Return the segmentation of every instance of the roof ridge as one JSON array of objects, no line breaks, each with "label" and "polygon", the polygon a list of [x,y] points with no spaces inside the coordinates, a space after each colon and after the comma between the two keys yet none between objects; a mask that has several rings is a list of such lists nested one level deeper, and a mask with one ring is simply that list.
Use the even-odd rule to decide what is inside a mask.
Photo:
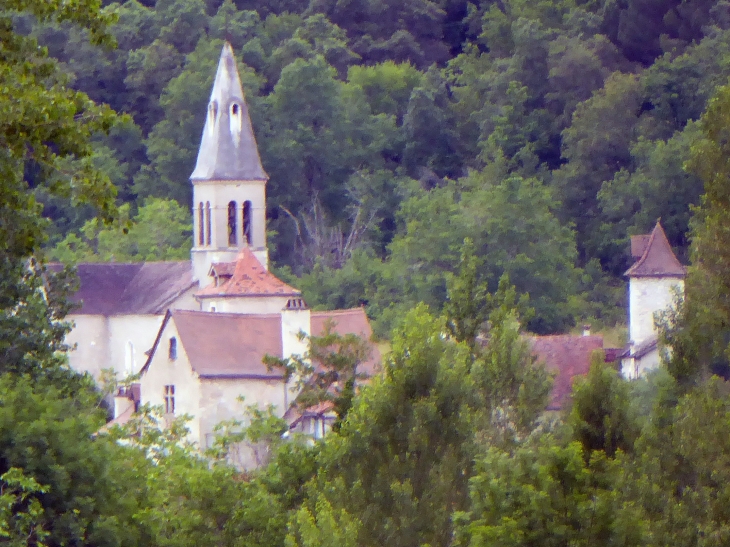
[{"label": "roof ridge", "polygon": [[358,306],[358,307],[349,308],[332,310],[323,310],[311,311],[312,315],[329,314],[343,314],[353,312],[364,311],[363,307]]},{"label": "roof ridge", "polygon": [[244,318],[254,318],[275,319],[280,317],[280,314],[274,313],[268,313],[264,314],[252,313],[222,312],[216,312],[197,310],[174,309],[170,311],[174,315],[182,314],[185,315],[191,315],[208,316]]}]

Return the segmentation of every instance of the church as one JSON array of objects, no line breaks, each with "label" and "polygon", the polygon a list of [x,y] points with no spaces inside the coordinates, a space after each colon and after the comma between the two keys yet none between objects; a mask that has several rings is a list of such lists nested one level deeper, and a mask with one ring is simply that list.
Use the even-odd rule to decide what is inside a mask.
[{"label": "church", "polygon": [[[81,305],[69,318],[75,325],[66,341],[74,348],[69,354],[70,367],[99,379],[104,370],[113,370],[119,378],[139,374],[139,383],[120,391],[115,398],[115,422],[125,422],[142,403],[161,407],[167,417],[189,414],[190,440],[205,448],[211,444],[216,423],[243,415],[244,405],[273,406],[277,414],[288,419],[290,427],[317,436],[324,434],[333,417],[328,406],[303,412],[294,408],[295,393],[280,371],[267,369],[261,360],[267,355],[282,358],[307,352],[306,341],[300,334],[319,336],[327,327],[340,334],[355,334],[369,341],[373,333],[363,308],[322,312],[310,311],[300,292],[269,273],[266,239],[266,186],[268,177],[261,163],[232,48],[226,42],[222,51],[208,107],[196,165],[191,177],[193,188],[193,243],[190,262],[86,263],[77,265],[80,287],[74,298]],[[380,360],[375,346],[361,372],[373,374]]]}]

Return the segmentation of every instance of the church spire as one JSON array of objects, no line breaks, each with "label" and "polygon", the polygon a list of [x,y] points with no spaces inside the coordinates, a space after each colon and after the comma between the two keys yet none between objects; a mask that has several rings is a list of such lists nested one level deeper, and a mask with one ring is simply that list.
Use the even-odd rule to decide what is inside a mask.
[{"label": "church spire", "polygon": [[209,103],[208,110],[195,169],[191,176],[192,181],[221,180],[262,180],[266,181],[268,177],[262,166],[260,158],[231,45],[227,41],[223,47]]}]

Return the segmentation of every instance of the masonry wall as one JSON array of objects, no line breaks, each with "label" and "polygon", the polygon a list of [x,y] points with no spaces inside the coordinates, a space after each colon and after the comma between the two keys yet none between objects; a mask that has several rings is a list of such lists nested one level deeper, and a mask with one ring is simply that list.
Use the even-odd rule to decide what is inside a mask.
[{"label": "masonry wall", "polygon": [[[190,415],[192,419],[188,424],[190,431],[190,439],[195,442],[200,442],[200,404],[201,398],[200,381],[191,368],[187,354],[178,334],[172,319],[166,325],[161,336],[159,345],[146,372],[140,377],[141,403],[165,408],[165,386],[172,384],[175,388],[175,416],[186,414]],[[177,359],[169,359],[169,341],[173,336],[177,341]]]},{"label": "masonry wall", "polygon": [[201,300],[201,307],[202,311],[211,311],[214,307],[216,312],[248,314],[280,314],[285,307],[289,297],[280,297],[271,296],[267,297],[230,297],[206,298]]},{"label": "masonry wall", "polygon": [[654,323],[654,314],[667,309],[673,305],[676,291],[683,291],[684,285],[683,280],[676,278],[631,278],[629,285],[629,340],[635,344],[639,344],[657,333]]},{"label": "masonry wall", "polygon": [[109,362],[105,368],[113,368],[120,379],[132,374],[137,374],[148,358],[145,352],[151,349],[164,317],[160,315],[122,315],[109,317],[110,334],[109,347]]},{"label": "masonry wall", "polygon": [[67,318],[74,323],[74,327],[66,337],[66,343],[73,348],[69,353],[69,363],[72,369],[81,373],[87,372],[98,379],[101,369],[109,367],[110,355],[110,337],[108,319],[102,315],[71,315]]}]

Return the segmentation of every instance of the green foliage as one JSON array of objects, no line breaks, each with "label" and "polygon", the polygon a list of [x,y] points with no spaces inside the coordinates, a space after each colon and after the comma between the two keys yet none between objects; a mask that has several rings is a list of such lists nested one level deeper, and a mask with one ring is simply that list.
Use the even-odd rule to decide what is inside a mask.
[{"label": "green foliage", "polygon": [[[0,383],[0,452],[3,456],[0,472],[4,474],[12,468],[22,469],[25,476],[47,490],[44,494],[34,493],[31,499],[38,502],[28,505],[34,528],[48,532],[45,541],[48,545],[71,544],[89,545],[135,545],[150,538],[135,520],[135,515],[144,501],[144,477],[139,474],[141,455],[132,449],[120,447],[107,437],[95,437],[95,433],[104,422],[105,414],[93,406],[95,402],[88,391],[80,391],[72,398],[45,382],[41,383],[6,375]],[[21,521],[27,517],[17,515]]]},{"label": "green foliage", "polygon": [[637,426],[630,406],[628,382],[622,379],[610,364],[605,363],[603,352],[596,352],[592,358],[590,371],[587,378],[576,381],[573,388],[571,412],[567,420],[573,430],[573,438],[580,442],[587,461],[595,450],[602,451],[609,457],[614,458],[618,450],[628,453],[633,452],[635,438],[637,434]]},{"label": "green foliage", "polygon": [[322,402],[332,402],[337,417],[332,429],[338,431],[352,406],[358,381],[367,378],[362,371],[357,371],[370,357],[372,350],[369,342],[354,334],[340,334],[335,332],[333,323],[329,320],[325,325],[323,333],[319,336],[299,334],[302,340],[306,339],[308,350],[302,355],[294,355],[284,360],[268,355],[263,359],[267,366],[282,369],[287,383],[293,379],[293,386],[298,393],[296,401],[297,408],[304,409]]},{"label": "green foliage", "polygon": [[473,547],[493,545],[517,546],[530,545],[645,545],[639,518],[627,507],[622,507],[620,494],[611,489],[620,473],[619,465],[598,454],[588,464],[580,444],[576,442],[566,444],[548,434],[521,446],[511,453],[492,448],[478,460],[476,474],[470,481],[471,506],[469,512],[457,514],[456,544]]},{"label": "green foliage", "polygon": [[26,477],[21,469],[13,467],[0,476],[0,491],[0,536],[6,544],[12,547],[19,547],[29,545],[36,545],[43,547],[45,538],[49,535],[47,531],[37,526],[42,514],[42,508],[39,501],[34,496],[48,492],[47,488],[39,484],[31,477]]},{"label": "green foliage", "polygon": [[79,262],[108,261],[184,260],[188,258],[191,245],[192,227],[188,210],[180,206],[173,200],[150,198],[140,208],[135,216],[129,220],[130,207],[127,203],[120,208],[120,225],[103,227],[95,218],[86,222],[80,231],[81,237],[72,233],[57,244],[49,253],[51,258],[67,264],[75,264]]}]

